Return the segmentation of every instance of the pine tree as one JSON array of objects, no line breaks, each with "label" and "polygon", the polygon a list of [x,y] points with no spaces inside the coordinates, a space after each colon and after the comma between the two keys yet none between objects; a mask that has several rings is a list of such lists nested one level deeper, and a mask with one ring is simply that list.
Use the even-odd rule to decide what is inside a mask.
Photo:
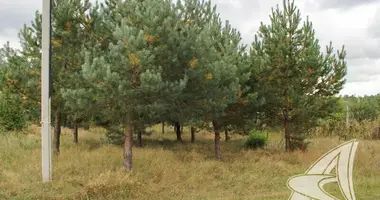
[{"label": "pine tree", "polygon": [[[114,9],[112,10],[105,6],[102,9],[102,18],[104,21],[98,23],[98,32],[95,32],[104,43],[95,44],[92,48],[87,49],[86,54],[86,62],[83,68],[83,78],[89,83],[93,83],[90,89],[83,89],[87,91],[90,90],[97,105],[104,105],[102,115],[105,116],[112,126],[122,125],[125,131],[124,144],[124,169],[129,172],[132,168],[132,153],[133,133],[138,131],[142,125],[148,124],[171,104],[171,97],[176,95],[181,92],[186,83],[186,77],[172,81],[168,81],[164,79],[163,71],[166,65],[157,61],[161,51],[165,51],[165,43],[158,43],[157,45],[152,41],[152,37],[156,36],[157,32],[170,31],[171,15],[172,11],[170,1],[128,1],[124,2],[118,1],[107,1],[106,4]],[[168,27],[159,27],[163,25],[168,25]],[[162,21],[167,22],[162,24]]]},{"label": "pine tree", "polygon": [[[226,114],[225,110],[229,104],[235,102],[239,95],[240,86],[239,84],[243,79],[243,73],[238,72],[241,70],[238,60],[242,57],[239,51],[240,34],[234,29],[230,25],[227,20],[224,26],[216,10],[216,6],[212,7],[210,2],[205,3],[203,2],[198,4],[201,11],[188,12],[198,14],[204,17],[197,17],[188,19],[190,22],[188,31],[194,31],[187,34],[195,39],[185,40],[189,42],[187,45],[191,47],[190,51],[193,58],[190,60],[187,72],[189,75],[189,81],[183,96],[181,96],[189,109],[189,119],[196,119],[193,121],[204,120],[206,127],[210,121],[213,127],[215,137],[214,141],[216,158],[221,158],[220,143],[220,133],[222,126],[220,119]],[[191,10],[196,1],[185,1],[185,9]]]},{"label": "pine tree", "polygon": [[[64,112],[66,120],[68,120],[68,124],[73,130],[73,139],[74,143],[78,143],[78,128],[82,122],[89,122],[95,114],[96,110],[98,106],[94,104],[94,100],[92,99],[92,95],[82,88],[87,88],[91,87],[91,84],[82,79],[82,66],[84,63],[84,58],[85,56],[84,49],[88,48],[92,48],[93,44],[98,41],[94,34],[94,23],[100,19],[99,14],[99,3],[91,4],[86,0],[82,5],[83,6],[77,5],[79,8],[79,13],[74,12],[74,16],[78,16],[65,23],[66,31],[71,34],[70,40],[66,40],[67,42],[64,47],[66,53],[66,57],[72,59],[71,73],[65,75],[68,82],[61,87],[59,92],[62,96],[62,100],[64,101]],[[79,3],[80,1],[75,2]]]},{"label": "pine tree", "polygon": [[29,120],[35,122],[39,122],[39,108],[38,103],[40,99],[33,94],[36,90],[37,85],[35,85],[32,78],[34,77],[33,71],[29,68],[29,61],[20,51],[10,47],[9,41],[0,51],[2,63],[1,69],[1,92],[7,95],[14,96],[18,98],[22,99],[20,106],[25,111],[24,113]]},{"label": "pine tree", "polygon": [[[90,7],[89,1],[73,0],[66,1],[60,0],[54,0],[52,7],[52,38],[51,42],[52,46],[51,74],[52,88],[52,108],[54,115],[54,149],[57,154],[60,150],[60,142],[61,122],[62,116],[65,111],[64,105],[65,101],[62,96],[61,89],[66,88],[75,87],[78,78],[74,75],[80,70],[83,60],[80,54],[82,45],[85,40],[85,35],[83,27],[86,23],[85,15]],[[13,68],[9,68],[7,79],[13,83],[7,85],[7,89],[15,93],[21,93],[32,102],[32,106],[38,109],[40,100],[37,95],[41,92],[40,72],[41,64],[40,56],[41,44],[41,14],[36,12],[34,22],[29,26],[24,25],[19,34],[22,50],[18,60],[23,60],[21,64],[13,64]]]},{"label": "pine tree", "polygon": [[[245,104],[247,99],[244,95],[248,88],[245,83],[249,76],[248,66],[245,54],[245,46],[240,46],[241,36],[240,34],[236,29],[232,28],[228,21],[226,21],[224,27],[221,27],[221,20],[215,20],[215,31],[213,35],[215,39],[214,48],[219,57],[215,62],[219,64],[217,68],[221,73],[220,80],[219,79],[217,88],[206,88],[215,92],[212,100],[214,105],[222,106],[220,110],[213,110],[212,119],[212,123],[215,136],[214,140],[215,148],[215,154],[216,158],[221,158],[220,145],[220,132],[224,130],[225,132],[230,124],[237,121],[230,120],[234,117],[238,116],[237,112],[229,112]],[[219,61],[223,61],[223,63],[219,63]],[[235,119],[243,119],[238,117]],[[210,91],[206,92],[210,94]],[[220,31],[216,30],[220,29]]]},{"label": "pine tree", "polygon": [[[160,120],[169,122],[173,125],[177,136],[177,141],[182,141],[182,137],[181,137],[183,126],[188,125],[196,125],[192,123],[192,119],[198,116],[194,108],[194,100],[197,98],[202,98],[202,94],[196,92],[196,88],[192,87],[193,84],[200,84],[196,79],[204,79],[206,73],[202,69],[200,61],[204,57],[203,47],[202,47],[204,38],[200,38],[203,27],[207,27],[210,23],[215,10],[212,10],[211,3],[209,2],[194,0],[187,0],[185,1],[177,1],[173,8],[175,11],[175,16],[171,17],[175,19],[173,24],[170,28],[175,31],[167,30],[164,31],[168,34],[160,41],[164,42],[167,47],[158,58],[159,62],[164,61],[164,65],[165,66],[163,73],[166,79],[170,81],[175,81],[186,77],[190,80],[185,92],[184,90],[180,96],[170,96],[172,104],[167,106],[167,110],[162,112]],[[192,76],[196,76],[199,78],[192,78]]]},{"label": "pine tree", "polygon": [[[234,130],[240,132],[247,132],[246,130],[253,128],[251,125],[251,121],[256,121],[257,115],[258,107],[263,104],[262,99],[263,98],[259,98],[257,93],[254,89],[255,83],[251,82],[249,78],[253,72],[252,71],[252,67],[250,64],[249,56],[246,51],[246,46],[240,44],[241,40],[240,33],[230,27],[232,26],[227,21],[223,32],[224,34],[221,41],[233,41],[229,45],[228,42],[224,44],[222,43],[223,46],[230,45],[230,62],[237,66],[237,77],[239,77],[239,83],[240,87],[237,93],[237,97],[236,101],[229,103],[225,111],[224,116],[220,118],[221,125],[222,125],[225,132],[227,142],[229,139],[229,130]],[[226,52],[223,52],[222,56],[226,55]]]},{"label": "pine tree", "polygon": [[346,67],[345,57],[346,53],[343,46],[341,50],[334,54],[332,44],[326,47],[326,51],[324,55],[320,49],[319,42],[315,37],[315,32],[311,23],[308,18],[302,24],[300,12],[292,0],[283,1],[283,10],[277,5],[276,10],[272,9],[272,13],[270,17],[271,22],[268,26],[262,23],[252,45],[251,52],[252,65],[257,66],[257,72],[252,77],[260,93],[265,95],[266,104],[263,108],[268,120],[269,118],[282,121],[284,125],[286,145],[286,150],[291,150],[291,138],[307,132],[311,126],[315,126],[317,119],[329,114],[329,110],[331,104],[336,103],[336,98],[330,98],[339,93],[345,81]]},{"label": "pine tree", "polygon": [[17,84],[21,80],[13,79],[11,69],[17,68],[19,66],[24,66],[26,62],[19,54],[19,52],[11,47],[8,41],[3,48],[0,48],[0,89],[1,87],[0,96],[0,129],[3,131],[8,131],[19,130],[25,127],[27,118],[32,114],[28,108],[28,102],[26,97],[21,93],[21,94],[14,91],[14,84]]},{"label": "pine tree", "polygon": [[[228,21],[223,25],[219,15],[216,11],[216,6],[212,6],[210,1],[187,0],[187,1],[178,1],[175,6],[180,14],[180,18],[184,23],[177,33],[176,37],[180,42],[173,46],[173,52],[177,52],[178,60],[179,60],[175,75],[180,75],[185,74],[189,78],[185,89],[176,101],[178,102],[176,112],[172,112],[172,117],[184,123],[192,126],[209,128],[209,122],[212,122],[215,133],[215,157],[221,158],[220,147],[220,132],[222,128],[221,119],[226,115],[225,111],[228,105],[235,102],[240,95],[239,91],[242,89],[239,84],[243,83],[248,77],[247,70],[249,66],[244,64],[244,47],[238,46],[241,38],[237,30],[232,28]],[[205,123],[198,123],[201,121]]]}]

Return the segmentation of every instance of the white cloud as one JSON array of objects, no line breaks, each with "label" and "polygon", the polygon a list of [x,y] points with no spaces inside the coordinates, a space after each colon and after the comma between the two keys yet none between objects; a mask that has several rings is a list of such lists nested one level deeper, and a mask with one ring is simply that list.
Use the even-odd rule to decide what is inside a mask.
[{"label": "white cloud", "polygon": [[20,48],[20,46],[18,36],[18,31],[16,29],[8,28],[9,29],[4,29],[2,34],[0,34],[0,43],[1,47],[9,41],[10,42],[10,46],[14,48]]},{"label": "white cloud", "polygon": [[243,5],[242,5],[241,1],[237,0],[218,0],[214,1],[214,2],[220,5],[223,4],[230,5],[228,6],[232,5],[235,8],[242,8]]},{"label": "white cloud", "polygon": [[[324,2],[323,9],[320,9],[319,1],[315,0],[297,0],[296,4],[300,9],[303,20],[308,16],[316,32],[316,37],[320,40],[320,44],[323,52],[331,40],[336,51],[344,45],[347,52],[347,63],[348,67],[347,82],[340,94],[355,94],[359,95],[370,94],[376,94],[380,92],[380,87],[378,87],[380,82],[380,40],[369,35],[367,30],[374,22],[377,10],[380,8],[380,4],[373,1],[365,1],[371,4],[360,5],[358,2],[355,6],[352,1],[349,5],[342,5],[342,10],[332,4],[333,8],[326,8],[328,2]],[[244,8],[243,10],[234,9],[230,7],[226,9],[222,7],[219,11],[222,17],[226,19],[233,18],[232,24],[241,31],[244,43],[251,43],[261,21],[268,24],[272,6],[274,7],[278,4],[282,5],[282,1],[278,0],[258,0],[253,3],[248,0],[241,0]],[[256,5],[256,7],[249,7],[248,5]],[[248,18],[248,13],[254,13]]]},{"label": "white cloud", "polygon": [[380,77],[377,76],[376,79],[370,80],[372,81],[360,82],[355,82],[347,83],[345,88],[343,89],[341,93],[345,95],[345,94],[350,95],[357,95],[361,96],[368,95],[375,95],[379,93],[380,78]]}]

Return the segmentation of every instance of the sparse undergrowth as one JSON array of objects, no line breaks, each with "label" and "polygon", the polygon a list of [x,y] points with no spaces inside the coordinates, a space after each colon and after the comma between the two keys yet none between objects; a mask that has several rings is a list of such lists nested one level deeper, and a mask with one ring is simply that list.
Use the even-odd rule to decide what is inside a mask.
[{"label": "sparse undergrowth", "polygon": [[304,137],[302,136],[292,136],[290,140],[290,150],[293,151],[301,150],[303,152],[307,151],[308,148],[311,142]]},{"label": "sparse undergrowth", "polygon": [[[35,128],[27,131],[30,135],[24,136],[2,135],[0,141],[0,199],[32,200],[71,199],[114,199],[118,200],[133,199],[247,199],[274,200],[287,199],[290,193],[286,183],[289,177],[303,173],[321,156],[329,150],[342,142],[335,138],[329,139],[314,139],[308,151],[304,153],[299,152],[285,153],[279,143],[281,134],[270,134],[266,150],[248,151],[241,147],[247,138],[235,136],[228,142],[222,142],[223,161],[218,161],[213,158],[213,135],[209,133],[199,133],[194,144],[190,143],[190,131],[184,128],[183,143],[175,143],[175,135],[169,128],[160,144],[157,134],[144,138],[144,147],[134,149],[134,164],[133,173],[125,174],[122,167],[122,148],[99,142],[104,135],[104,130],[93,128],[87,131],[80,130],[79,145],[72,144],[71,131],[63,129],[61,155],[53,158],[53,182],[45,185],[41,183],[40,144],[39,129]],[[379,166],[380,154],[380,141],[360,141],[355,157],[354,176],[354,186],[357,199],[379,199],[378,187],[380,183],[380,170]],[[332,185],[326,189],[337,195],[338,188]]]}]

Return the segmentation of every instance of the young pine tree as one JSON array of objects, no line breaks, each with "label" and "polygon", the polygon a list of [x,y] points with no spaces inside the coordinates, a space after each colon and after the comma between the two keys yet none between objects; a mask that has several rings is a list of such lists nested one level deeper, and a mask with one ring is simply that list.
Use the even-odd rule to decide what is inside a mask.
[{"label": "young pine tree", "polygon": [[[163,73],[164,68],[168,66],[156,62],[157,51],[161,46],[150,45],[150,38],[146,35],[155,31],[143,28],[148,25],[143,22],[135,24],[132,22],[138,22],[151,17],[158,16],[167,16],[166,12],[173,12],[165,6],[171,6],[168,2],[148,1],[151,2],[142,5],[141,2],[119,2],[115,5],[118,12],[103,12],[103,28],[108,28],[103,33],[110,32],[110,35],[104,34],[104,40],[107,39],[108,43],[104,51],[99,51],[103,44],[95,44],[93,48],[87,50],[86,62],[83,68],[83,76],[87,82],[94,84],[91,87],[93,98],[98,105],[104,105],[103,112],[109,121],[115,125],[122,125],[125,131],[124,144],[124,161],[123,165],[126,171],[132,170],[132,153],[133,133],[140,127],[145,124],[145,118],[152,118],[165,109],[168,104],[168,97],[174,96],[182,91],[186,83],[186,78],[168,82]],[[133,15],[129,15],[130,8],[135,11]],[[139,6],[143,6],[144,11],[140,10]],[[140,19],[133,20],[134,16]],[[113,5],[111,1],[107,4]]]},{"label": "young pine tree", "polygon": [[[66,58],[71,65],[70,72],[65,75],[65,80],[69,81],[62,85],[59,89],[63,101],[64,115],[69,125],[73,131],[73,139],[74,143],[78,143],[78,129],[81,123],[88,123],[96,111],[99,108],[92,99],[91,91],[87,91],[82,89],[91,87],[91,84],[86,81],[82,78],[82,66],[84,63],[84,58],[85,56],[84,49],[93,47],[95,43],[99,41],[95,34],[94,23],[100,21],[99,8],[99,3],[91,4],[86,0],[82,6],[77,5],[76,7],[73,5],[72,16],[77,16],[70,19],[65,23],[66,27],[66,35],[70,37],[65,39],[66,43],[60,46],[65,49],[66,54]],[[75,1],[76,5],[77,4],[83,1]]]},{"label": "young pine tree", "polygon": [[[86,22],[85,14],[90,7],[89,1],[73,0],[64,1],[62,0],[54,0],[52,3],[52,57],[51,62],[52,100],[51,105],[54,115],[54,152],[60,153],[60,139],[62,115],[65,110],[64,106],[65,102],[62,96],[61,89],[74,87],[77,80],[76,74],[83,63],[83,58],[80,53],[82,45],[86,38],[83,27]],[[21,56],[26,62],[21,65],[15,65],[9,72],[12,76],[11,80],[19,80],[7,86],[15,92],[22,93],[34,103],[33,107],[38,107],[41,84],[40,80],[41,58],[41,20],[41,14],[36,12],[35,17],[30,26],[24,26],[19,35],[22,49]]]},{"label": "young pine tree", "polygon": [[20,109],[24,110],[25,119],[32,121],[39,122],[39,107],[37,103],[41,100],[32,93],[37,92],[35,82],[32,81],[34,76],[31,72],[29,66],[30,63],[25,56],[23,56],[19,50],[14,49],[10,47],[10,43],[7,43],[4,47],[0,49],[0,60],[2,60],[1,66],[0,71],[1,69],[0,83],[1,93],[8,96],[12,96],[18,99],[21,99],[21,103],[17,105]]},{"label": "young pine tree", "polygon": [[265,25],[262,23],[252,45],[251,52],[252,65],[257,66],[257,72],[253,77],[259,92],[265,96],[266,102],[264,107],[267,117],[272,119],[279,118],[283,123],[286,143],[285,147],[287,151],[291,149],[291,140],[293,136],[299,135],[307,132],[309,128],[315,125],[318,118],[328,115],[330,111],[330,105],[336,103],[336,98],[330,98],[339,93],[345,81],[346,67],[345,57],[346,53],[343,46],[341,50],[334,54],[332,45],[327,46],[325,54],[322,53],[312,25],[308,18],[303,23],[300,12],[292,0],[284,0],[282,10],[278,5],[276,10],[272,9],[271,21],[269,25]]}]

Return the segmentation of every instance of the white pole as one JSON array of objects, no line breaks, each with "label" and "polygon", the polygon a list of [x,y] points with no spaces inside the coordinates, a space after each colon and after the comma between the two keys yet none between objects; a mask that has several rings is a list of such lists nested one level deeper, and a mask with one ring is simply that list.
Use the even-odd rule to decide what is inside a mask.
[{"label": "white pole", "polygon": [[42,176],[43,182],[50,182],[52,179],[51,148],[50,111],[50,68],[50,36],[51,16],[50,12],[51,4],[51,0],[43,0],[42,19],[42,47],[41,86],[41,122],[42,126],[41,130],[42,144]]},{"label": "white pole", "polygon": [[349,128],[349,106],[347,102],[346,103],[346,127]]}]

